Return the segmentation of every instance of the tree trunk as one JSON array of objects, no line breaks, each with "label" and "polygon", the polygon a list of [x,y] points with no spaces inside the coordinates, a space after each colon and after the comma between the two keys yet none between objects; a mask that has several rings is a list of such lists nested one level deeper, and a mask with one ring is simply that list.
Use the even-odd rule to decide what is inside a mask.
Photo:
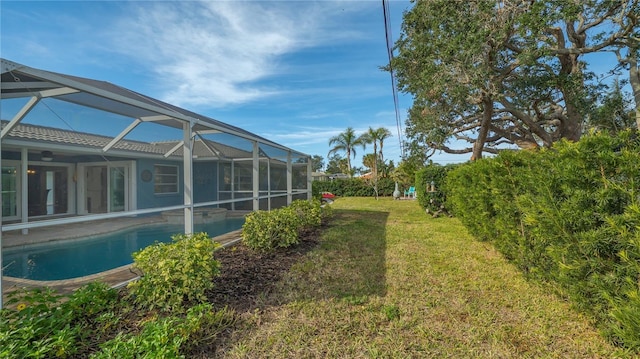
[{"label": "tree trunk", "polygon": [[560,136],[571,141],[578,141],[582,134],[582,126],[583,118],[577,105],[579,102],[579,97],[582,94],[584,85],[582,73],[578,59],[579,55],[575,54],[558,55],[561,65],[560,73],[565,76],[578,77],[578,84],[572,83],[560,85],[560,90],[563,94],[567,119],[561,122],[560,129]]},{"label": "tree trunk", "polygon": [[373,156],[374,158],[373,171],[374,189],[376,200],[378,200],[378,189],[377,184],[378,180],[377,173],[377,148],[375,138],[374,140],[374,147]]},{"label": "tree trunk", "polygon": [[483,116],[478,136],[474,144],[473,149],[471,160],[472,161],[482,158],[482,154],[484,147],[485,142],[488,135],[489,129],[493,115],[493,101],[490,95],[485,94],[482,99],[483,111]]},{"label": "tree trunk", "polygon": [[[561,65],[560,74],[561,79],[564,77],[575,80],[567,82],[563,80],[558,86],[563,95],[565,104],[566,120],[562,121],[560,127],[560,136],[571,141],[578,141],[582,134],[582,129],[583,117],[579,109],[579,104],[584,92],[584,78],[579,59],[580,53],[558,53],[557,57]],[[583,29],[575,30],[574,25],[570,20],[565,23],[565,30],[570,42],[573,44],[573,48],[582,49],[586,47],[586,34]],[[565,34],[556,28],[556,37],[559,49],[566,49]]]},{"label": "tree trunk", "polygon": [[351,151],[348,150],[347,152],[346,150],[347,156],[348,175],[350,179],[352,176],[351,163],[350,159],[351,155]]},{"label": "tree trunk", "polygon": [[[566,139],[570,141],[579,141],[581,137],[582,133],[582,127],[583,118],[578,109],[574,104],[569,103],[575,99],[575,95],[571,95],[574,98],[568,99],[566,106],[567,120],[561,123],[561,137]],[[567,98],[567,95],[564,96]]]},{"label": "tree trunk", "polygon": [[628,62],[630,66],[629,75],[630,79],[630,83],[634,95],[635,107],[635,115],[637,128],[640,130],[640,71],[638,61],[638,52],[639,52],[637,47],[632,47],[634,48],[629,48],[629,56]]}]

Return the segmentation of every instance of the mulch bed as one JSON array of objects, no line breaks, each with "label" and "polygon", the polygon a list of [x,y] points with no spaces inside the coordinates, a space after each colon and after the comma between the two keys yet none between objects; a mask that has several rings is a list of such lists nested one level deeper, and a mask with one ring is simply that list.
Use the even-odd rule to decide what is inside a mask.
[{"label": "mulch bed", "polygon": [[[214,279],[214,288],[206,293],[209,302],[216,308],[226,308],[232,309],[238,314],[252,312],[265,303],[259,299],[266,298],[275,288],[278,283],[294,264],[302,260],[305,255],[319,244],[319,230],[303,234],[300,243],[290,248],[280,248],[268,253],[261,253],[252,250],[242,243],[218,250],[214,254],[214,258],[220,262],[221,274]],[[235,329],[232,325],[216,335],[215,339],[197,348],[193,348],[187,353],[187,357],[195,359],[219,357],[224,355],[224,350],[230,346],[229,341]]]},{"label": "mulch bed", "polygon": [[250,311],[258,307],[257,299],[264,296],[272,291],[277,283],[290,268],[304,257],[306,253],[316,247],[319,243],[319,230],[304,234],[300,243],[290,248],[280,248],[272,252],[266,253],[255,252],[241,243],[234,246],[218,250],[214,254],[214,258],[220,262],[221,270],[220,276],[214,279],[215,284],[213,289],[207,293],[208,300],[216,308],[228,307],[240,313]]}]

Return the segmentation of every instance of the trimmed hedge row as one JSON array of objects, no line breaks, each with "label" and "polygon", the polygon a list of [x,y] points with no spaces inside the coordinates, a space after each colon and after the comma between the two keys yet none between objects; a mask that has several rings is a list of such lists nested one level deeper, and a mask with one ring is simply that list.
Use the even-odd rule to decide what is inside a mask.
[{"label": "trimmed hedge row", "polygon": [[319,227],[331,214],[331,208],[327,206],[321,207],[320,201],[316,200],[311,201],[301,200],[297,200],[292,202],[289,206],[269,211],[255,211],[248,215],[242,229],[242,240],[249,247],[255,250],[264,252],[271,251],[277,248],[285,248],[299,243],[301,234],[306,231]]},{"label": "trimmed hedge row", "polygon": [[[367,181],[360,178],[352,178],[348,179],[337,179],[329,181],[312,181],[312,192],[314,196],[318,195],[322,192],[331,192],[337,196],[346,197],[374,197],[375,193],[372,184]],[[378,178],[378,193],[380,197],[388,196],[392,196],[395,188],[395,183],[390,177]]]},{"label": "trimmed hedge row", "polygon": [[625,132],[615,138],[604,134],[589,134],[578,143],[560,142],[551,149],[538,152],[516,151],[503,153],[493,159],[483,159],[457,168],[448,174],[446,182],[448,205],[473,235],[482,240],[489,241],[529,276],[559,283],[569,297],[580,309],[593,315],[613,342],[640,351],[640,142],[634,133]]}]

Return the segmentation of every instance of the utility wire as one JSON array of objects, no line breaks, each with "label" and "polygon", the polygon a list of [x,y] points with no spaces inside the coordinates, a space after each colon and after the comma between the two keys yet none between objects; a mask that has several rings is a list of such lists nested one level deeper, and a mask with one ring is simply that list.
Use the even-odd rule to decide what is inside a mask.
[{"label": "utility wire", "polygon": [[382,5],[383,11],[387,51],[389,60],[389,70],[391,78],[391,82],[393,97],[395,111],[397,131],[401,154],[401,158],[404,159],[404,150],[402,138],[402,132],[398,100],[398,96],[395,76],[392,63],[393,57],[393,42],[392,37],[389,4],[388,0],[382,0]]}]

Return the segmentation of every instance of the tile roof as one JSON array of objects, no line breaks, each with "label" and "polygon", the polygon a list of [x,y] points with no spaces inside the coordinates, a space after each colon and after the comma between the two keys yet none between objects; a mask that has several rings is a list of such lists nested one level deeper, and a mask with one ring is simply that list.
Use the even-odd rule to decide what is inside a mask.
[{"label": "tile roof", "polygon": [[[201,139],[196,139],[193,150],[194,155],[198,157],[219,157],[228,159],[237,158],[252,158],[252,152],[247,151],[205,139],[206,146]],[[168,151],[177,145],[180,141],[164,141],[162,142],[152,142],[153,145],[163,148]],[[179,149],[175,151],[174,155],[182,156],[182,146]],[[211,150],[207,146],[211,148],[211,149],[218,154],[213,154]]]},{"label": "tile roof", "polygon": [[[80,147],[98,148],[102,148],[112,141],[113,137],[104,136],[49,127],[20,123],[13,128],[7,135],[7,139],[16,139],[48,144],[57,144]],[[207,146],[205,146],[199,138],[195,143],[193,151],[196,156],[202,158],[218,158],[207,147],[208,146],[220,155],[221,158],[251,158],[253,153],[206,139]],[[173,148],[180,141],[147,142],[123,139],[111,148],[118,150],[149,154],[163,155]],[[170,155],[178,158],[182,156],[182,147]],[[0,127],[4,128],[7,125],[8,121],[3,120]]]}]

